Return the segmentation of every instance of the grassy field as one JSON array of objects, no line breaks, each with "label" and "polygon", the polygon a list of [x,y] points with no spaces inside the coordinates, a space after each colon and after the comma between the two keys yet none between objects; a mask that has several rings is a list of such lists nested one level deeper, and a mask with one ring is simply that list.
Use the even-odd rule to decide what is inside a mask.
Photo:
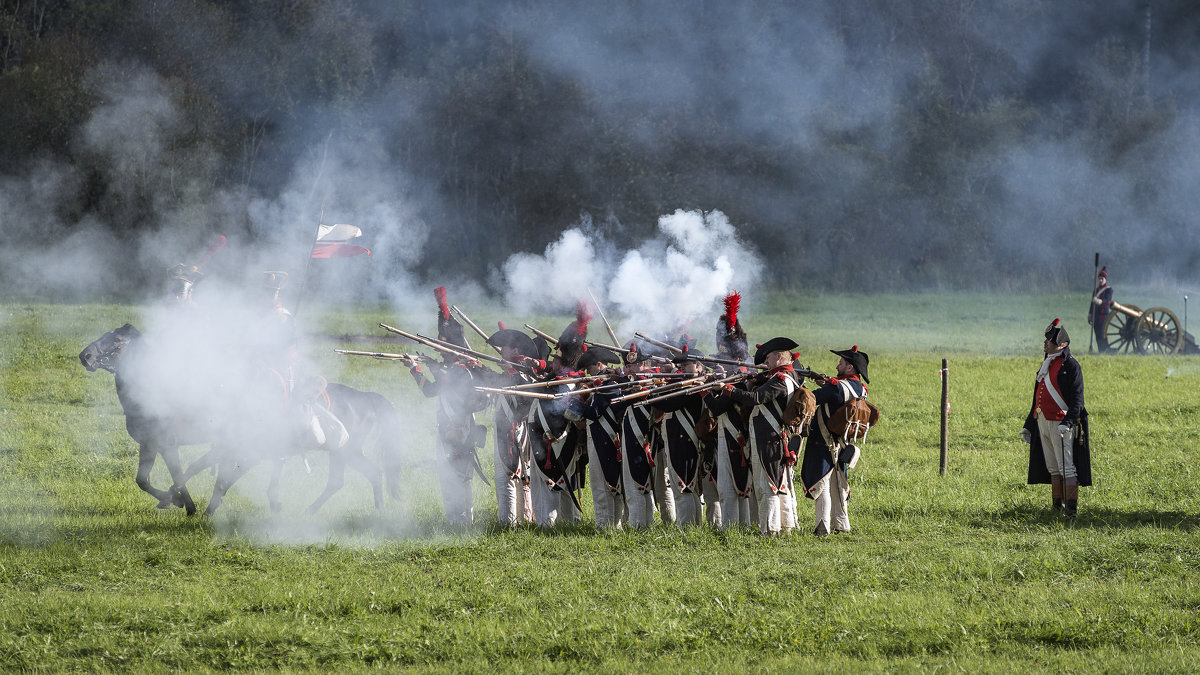
[{"label": "grassy field", "polygon": [[[267,468],[252,470],[210,520],[162,510],[134,484],[136,449],[126,432],[109,373],[86,373],[75,356],[89,341],[141,313],[137,307],[3,304],[0,315],[0,670],[313,670],[406,669],[448,672],[803,671],[1195,671],[1200,665],[1200,545],[1194,451],[1200,399],[1200,357],[1088,356],[1084,296],[929,295],[806,297],[781,295],[742,317],[753,341],[786,334],[802,343],[803,363],[828,373],[837,359],[826,350],[857,344],[871,355],[871,397],[883,414],[851,479],[853,533],[820,539],[805,534],[767,541],[750,532],[679,531],[661,526],[642,532],[597,532],[590,522],[548,531],[497,529],[495,494],[476,480],[477,525],[462,530],[445,526],[432,473],[432,404],[419,396],[405,369],[388,362],[334,356],[333,347],[380,349],[379,321],[431,331],[431,311],[407,317],[376,309],[338,314],[312,306],[304,324],[308,357],[333,380],[386,394],[411,418],[404,465],[412,479],[381,513],[372,509],[366,482],[357,476],[313,519],[300,514],[323,485],[325,464],[319,453],[286,465],[283,513],[270,514],[263,493]],[[1081,490],[1079,518],[1073,525],[1050,511],[1049,486],[1025,486],[1027,448],[1017,434],[1028,408],[1043,327],[1056,315],[1067,320],[1085,376],[1092,427],[1094,487]],[[940,359],[950,360],[950,462],[947,476],[938,475]],[[1117,299],[1181,311],[1180,302],[1148,292]],[[204,472],[189,483],[202,508],[214,478]],[[539,317],[529,322],[556,334],[568,317]],[[529,320],[477,312],[480,325]],[[703,350],[712,348],[707,328],[698,332]],[[802,523],[811,519],[811,502],[801,503]],[[160,464],[154,481],[169,482]],[[205,448],[184,448],[189,460]]]}]

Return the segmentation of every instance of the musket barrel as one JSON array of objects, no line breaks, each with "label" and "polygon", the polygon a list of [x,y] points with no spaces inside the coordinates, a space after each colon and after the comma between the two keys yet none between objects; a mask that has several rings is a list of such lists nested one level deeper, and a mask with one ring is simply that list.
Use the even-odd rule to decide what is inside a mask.
[{"label": "musket barrel", "polygon": [[675,354],[679,354],[683,353],[683,350],[673,345],[649,337],[639,332],[635,332],[635,336],[640,338],[652,344],[666,349]]},{"label": "musket barrel", "polygon": [[552,345],[557,346],[558,340],[547,334],[541,331],[527,323],[524,324],[525,328],[531,331],[544,339]]},{"label": "musket barrel", "polygon": [[546,394],[528,391],[518,390],[507,388],[497,388],[481,386],[476,386],[474,389],[482,392],[511,395],[532,398],[552,400],[556,398],[554,394]]}]

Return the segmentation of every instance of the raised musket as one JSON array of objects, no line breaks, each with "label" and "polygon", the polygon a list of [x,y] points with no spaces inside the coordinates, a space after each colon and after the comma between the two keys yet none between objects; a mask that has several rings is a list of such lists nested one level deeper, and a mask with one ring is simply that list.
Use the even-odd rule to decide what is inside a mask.
[{"label": "raised musket", "polygon": [[[620,342],[594,295],[589,287],[587,290],[601,318],[612,341],[612,346],[620,349]],[[622,350],[626,352],[629,350]]]},{"label": "raised musket", "polygon": [[674,354],[682,354],[683,350],[680,348],[665,342],[651,338],[639,332],[635,332],[635,336],[640,338],[649,343],[666,349]]},{"label": "raised musket", "polygon": [[745,373],[740,373],[700,384],[664,394],[643,401],[639,401],[637,405],[646,405],[679,396],[697,393],[747,378],[757,374],[747,372]]},{"label": "raised musket", "polygon": [[557,346],[559,340],[539,330],[527,323],[524,324],[525,328],[546,340],[551,346]]},{"label": "raised musket", "polygon": [[508,361],[499,357],[490,355],[415,333],[411,333],[380,322],[379,326],[389,331],[418,343],[458,357],[470,360],[479,360],[506,365],[517,369],[532,370],[525,364]]},{"label": "raised musket", "polygon": [[490,345],[499,353],[500,349],[488,341],[489,336],[459,308],[451,304],[450,309],[455,313],[476,332]]}]

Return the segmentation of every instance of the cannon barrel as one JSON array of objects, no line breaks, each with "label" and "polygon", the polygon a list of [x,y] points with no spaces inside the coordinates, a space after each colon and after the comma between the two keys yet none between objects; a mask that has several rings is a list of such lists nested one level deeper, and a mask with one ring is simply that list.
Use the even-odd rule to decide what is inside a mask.
[{"label": "cannon barrel", "polygon": [[1174,354],[1182,350],[1186,353],[1193,353],[1196,349],[1195,339],[1180,328],[1178,317],[1169,308],[1155,307],[1143,311],[1135,305],[1124,305],[1113,301],[1112,310],[1104,329],[1110,348],[1114,351],[1132,351],[1137,353]]}]

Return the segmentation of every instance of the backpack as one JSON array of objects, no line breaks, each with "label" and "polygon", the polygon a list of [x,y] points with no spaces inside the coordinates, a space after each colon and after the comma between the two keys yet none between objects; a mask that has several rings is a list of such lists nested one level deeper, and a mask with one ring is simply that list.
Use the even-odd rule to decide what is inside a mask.
[{"label": "backpack", "polygon": [[799,427],[799,435],[807,436],[808,424],[816,412],[816,402],[814,394],[810,391],[802,387],[798,387],[793,393],[784,409],[782,422],[785,427]]},{"label": "backpack", "polygon": [[879,417],[878,408],[863,398],[855,398],[844,403],[830,416],[826,423],[827,428],[832,436],[847,442],[860,442],[864,440],[871,427],[875,425]]}]

